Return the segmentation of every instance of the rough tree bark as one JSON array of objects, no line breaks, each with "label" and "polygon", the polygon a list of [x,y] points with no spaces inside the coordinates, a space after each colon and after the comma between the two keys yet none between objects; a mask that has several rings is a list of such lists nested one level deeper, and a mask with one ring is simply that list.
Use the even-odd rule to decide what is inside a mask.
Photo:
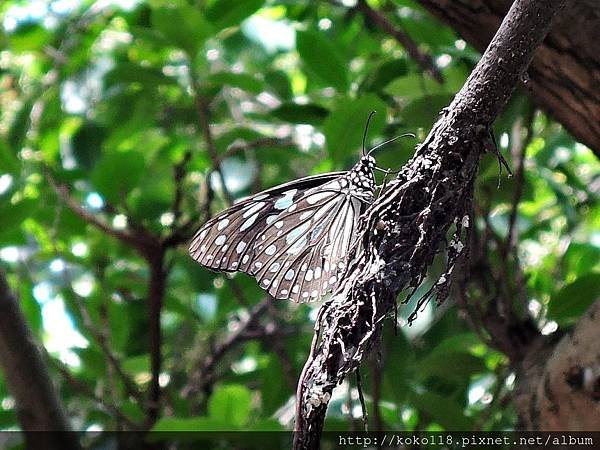
[{"label": "rough tree bark", "polygon": [[600,430],[600,354],[598,320],[600,316],[600,300],[597,300],[579,320],[575,328],[561,338],[557,344],[555,336],[540,336],[529,348],[518,369],[519,380],[515,402],[521,421],[520,427],[529,430],[561,431],[566,430],[579,431]]},{"label": "rough tree bark", "polygon": [[[525,86],[533,100],[548,113],[565,126],[576,139],[587,145],[600,157],[600,73],[600,53],[597,48],[600,37],[600,3],[596,0],[579,0],[572,2],[557,16],[552,30],[538,49],[528,71],[528,81]],[[419,0],[420,4],[455,30],[468,42],[480,51],[484,50],[490,41],[511,4],[511,0]]]},{"label": "rough tree bark", "polygon": [[[481,154],[487,149],[495,149],[490,138],[490,127],[516,88],[536,49],[548,32],[554,15],[565,5],[563,0],[516,0],[482,58],[461,90],[433,127],[425,141],[418,148],[416,154],[367,212],[362,227],[361,242],[354,253],[341,286],[322,307],[317,318],[314,344],[301,376],[297,396],[296,431],[294,445],[295,449],[313,449],[318,447],[328,403],[334,388],[343,378],[357,367],[379,333],[383,320],[394,310],[398,293],[406,289],[414,293],[421,283],[435,255],[444,248],[447,252],[446,270],[433,287],[419,302],[409,321],[414,319],[419,308],[432,297],[445,298],[450,286],[451,274],[465,246],[465,229],[469,227],[469,214],[474,182]],[[450,232],[453,236],[448,243],[445,238]]]},{"label": "rough tree bark", "polygon": [[80,448],[74,433],[70,432],[70,427],[39,350],[18,304],[18,300],[10,290],[3,272],[0,270],[0,363],[5,375],[8,388],[15,401],[16,414],[24,433],[27,448],[42,448],[52,450],[75,450]]}]

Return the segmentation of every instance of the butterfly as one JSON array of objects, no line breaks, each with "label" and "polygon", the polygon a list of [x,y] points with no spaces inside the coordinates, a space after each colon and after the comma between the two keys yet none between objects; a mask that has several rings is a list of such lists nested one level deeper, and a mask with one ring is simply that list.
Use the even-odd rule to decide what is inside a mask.
[{"label": "butterfly", "polygon": [[209,269],[227,272],[240,271],[255,277],[260,286],[276,298],[304,302],[315,301],[338,286],[341,272],[346,268],[349,251],[356,242],[359,219],[375,198],[376,184],[374,170],[379,170],[371,153],[376,149],[398,138],[381,143],[365,154],[364,145],[366,134],[365,128],[362,156],[350,170],[310,176],[280,185],[240,200],[232,206],[209,220],[197,231],[190,244],[189,251],[192,258]]}]

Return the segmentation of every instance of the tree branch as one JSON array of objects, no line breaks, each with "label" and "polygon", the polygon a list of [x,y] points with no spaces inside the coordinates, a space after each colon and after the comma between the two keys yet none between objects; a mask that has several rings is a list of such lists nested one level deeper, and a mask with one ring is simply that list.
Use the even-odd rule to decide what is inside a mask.
[{"label": "tree branch", "polygon": [[204,355],[204,357],[194,364],[194,368],[189,378],[188,384],[182,389],[182,397],[189,398],[204,390],[207,383],[210,383],[211,374],[215,366],[228,351],[237,344],[245,339],[245,334],[257,322],[272,300],[271,298],[265,298],[251,309],[247,318],[240,322],[235,330],[227,336]]},{"label": "tree branch", "polygon": [[[316,325],[317,333],[321,332],[322,340],[306,363],[299,385],[297,399],[298,405],[294,449],[317,449],[331,393],[343,378],[358,366],[368,351],[385,318],[394,311],[397,294],[406,289],[415,292],[425,277],[428,269],[443,243],[447,254],[445,271],[429,291],[418,301],[416,309],[409,317],[409,323],[414,320],[419,310],[435,295],[440,302],[448,295],[452,273],[460,257],[466,241],[464,234],[468,227],[474,183],[481,154],[488,148],[497,151],[492,144],[490,127],[509,99],[531,60],[535,50],[549,30],[552,19],[565,2],[554,0],[516,0],[485,53],[459,93],[434,126],[413,157],[367,212],[361,228],[360,243],[343,278],[342,284],[320,310]],[[449,231],[454,235],[450,242],[445,242]]]},{"label": "tree branch", "polygon": [[[75,436],[70,430],[70,426],[57,394],[53,386],[46,366],[32,334],[18,305],[18,300],[10,290],[4,272],[0,271],[0,360],[6,379],[7,386],[16,403],[15,407],[17,416],[24,433],[27,448],[68,449],[76,450],[80,448]],[[38,431],[53,431],[53,433],[38,433]]]},{"label": "tree branch", "polygon": [[434,63],[430,55],[421,51],[411,37],[401,29],[395,26],[381,13],[371,8],[365,0],[357,0],[356,8],[386,33],[393,37],[407,52],[411,58],[415,61],[422,71],[429,74],[440,84],[444,83],[444,78],[437,66]]},{"label": "tree branch", "polygon": [[[202,94],[195,71],[193,69],[193,64],[191,61],[189,65],[192,89],[193,87],[194,101],[199,123],[213,167],[213,171],[217,173],[220,181],[223,194],[229,205],[233,204],[233,198],[227,188],[222,170],[221,163],[210,127],[210,119],[209,106],[207,100]],[[210,174],[207,175],[207,179],[210,175]]]},{"label": "tree branch", "polygon": [[521,419],[522,428],[530,430],[556,431],[560,430],[585,431],[600,429],[600,348],[598,344],[598,317],[600,317],[600,300],[598,300],[581,317],[572,331],[561,337],[556,335],[540,336],[535,345],[531,346],[526,357],[519,366],[518,375],[520,382],[517,387],[515,403]]},{"label": "tree branch", "polygon": [[160,375],[162,364],[162,356],[161,352],[162,342],[161,316],[166,286],[167,272],[164,266],[165,249],[161,248],[148,262],[150,271],[150,276],[147,299],[149,311],[149,346],[151,370],[152,377],[150,382],[146,426],[150,429],[159,416],[160,408]]},{"label": "tree branch", "polygon": [[[596,0],[579,0],[568,2],[568,6],[557,16],[552,30],[545,41],[541,44],[523,80],[523,85],[534,102],[561,123],[579,141],[588,146],[600,157],[600,91],[597,87],[600,76],[600,54],[597,50],[597,43],[600,38],[600,29],[597,25],[600,14],[600,3]],[[503,17],[508,10],[512,2],[508,0],[462,0],[458,1],[438,0],[417,0],[421,5],[450,26],[466,41],[480,51],[485,50]]]}]

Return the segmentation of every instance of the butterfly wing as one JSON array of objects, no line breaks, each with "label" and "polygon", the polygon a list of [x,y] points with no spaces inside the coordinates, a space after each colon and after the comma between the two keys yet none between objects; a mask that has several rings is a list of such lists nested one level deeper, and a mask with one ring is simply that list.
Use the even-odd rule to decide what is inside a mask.
[{"label": "butterfly wing", "polygon": [[264,230],[257,236],[252,263],[249,273],[255,276],[260,285],[276,298],[287,298],[297,301],[308,301],[315,300],[334,288],[338,282],[338,272],[345,267],[347,254],[353,242],[358,218],[364,209],[364,203],[356,198],[347,195],[338,188],[339,180],[335,180],[320,187],[309,190],[295,203],[284,211]]},{"label": "butterfly wing", "polygon": [[298,195],[302,192],[324,184],[341,176],[343,171],[314,176],[277,186],[250,197],[243,198],[232,206],[207,221],[197,232],[191,242],[189,249],[190,255],[199,263],[213,270],[226,271],[238,271],[249,272],[250,262],[254,251],[253,246],[257,235],[266,228],[272,220],[272,216],[277,216],[284,208],[282,206],[294,200],[294,196],[284,193],[295,190]]},{"label": "butterfly wing", "polygon": [[288,298],[298,302],[316,300],[337,286],[340,270],[344,269],[348,252],[355,241],[355,235],[358,219],[372,200],[374,181],[368,167],[358,163],[351,171],[317,175],[281,185],[242,200],[208,221],[195,235],[190,246],[190,255],[201,264],[212,269],[222,271],[241,271],[254,276],[261,287],[277,298]]}]

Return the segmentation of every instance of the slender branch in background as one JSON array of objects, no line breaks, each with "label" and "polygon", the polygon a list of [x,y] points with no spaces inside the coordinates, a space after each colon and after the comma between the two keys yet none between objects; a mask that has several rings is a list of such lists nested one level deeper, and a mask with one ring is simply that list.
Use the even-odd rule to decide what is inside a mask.
[{"label": "slender branch in background", "polygon": [[248,151],[266,148],[283,147],[288,147],[294,145],[293,140],[288,138],[277,138],[267,137],[241,144],[235,144],[229,147],[225,153],[220,159],[221,161],[234,155]]},{"label": "slender branch in background", "polygon": [[372,406],[373,414],[373,431],[383,431],[383,423],[381,417],[380,405],[381,401],[382,368],[380,358],[378,352],[374,352],[371,356],[370,368],[371,366],[372,392],[371,394],[373,407]]},{"label": "slender branch in background", "polygon": [[183,398],[191,398],[202,392],[211,381],[213,369],[220,359],[233,347],[244,339],[244,335],[251,327],[255,325],[272,300],[271,298],[265,298],[251,309],[247,317],[239,322],[235,330],[218,343],[214,345],[212,349],[204,354],[202,358],[195,363],[187,384],[182,391]]},{"label": "slender branch in background", "polygon": [[[297,374],[294,368],[294,365],[285,348],[283,341],[279,339],[264,340],[265,342],[272,350],[279,360],[283,370],[283,374],[287,384],[291,391],[294,392],[297,386]],[[264,327],[266,332],[268,327],[273,330],[277,330],[279,327],[276,321],[282,321],[282,317],[273,302],[270,302],[268,306],[270,314],[275,320]]]},{"label": "slender branch in background", "polygon": [[[86,222],[98,228],[108,235],[116,238],[122,242],[137,249],[141,255],[146,260],[149,267],[150,277],[148,284],[149,342],[152,378],[150,382],[146,425],[150,428],[158,417],[160,406],[160,390],[159,379],[162,362],[161,353],[161,331],[160,320],[166,284],[167,273],[164,268],[165,247],[158,237],[154,235],[140,224],[136,224],[133,230],[126,231],[116,230],[106,224],[93,214],[86,210],[71,196],[67,186],[57,184],[49,170],[46,170],[46,176],[56,193],[69,208]],[[127,224],[133,224],[129,220]]]},{"label": "slender branch in background", "polygon": [[184,180],[187,170],[187,166],[193,156],[191,150],[187,150],[184,155],[181,161],[174,166],[174,175],[175,193],[171,209],[175,218],[173,222],[175,225],[182,213],[181,209],[181,205],[183,198]]},{"label": "slender branch in background", "polygon": [[[85,327],[98,344],[108,363],[109,368],[115,371],[123,382],[127,394],[138,401],[141,406],[145,403],[144,397],[130,377],[124,371],[120,359],[112,351],[104,333],[95,326],[87,308],[85,300],[74,291],[70,289],[69,293],[73,298],[81,316]],[[63,271],[63,282],[66,288],[71,286],[71,279],[67,266]]]},{"label": "slender branch in background", "polygon": [[356,379],[356,383],[359,399],[361,405],[362,417],[363,427],[363,431],[368,431],[368,415],[362,386],[362,382],[359,367],[357,367],[355,371]]},{"label": "slender branch in background", "polygon": [[249,308],[249,304],[245,297],[244,293],[237,283],[235,279],[226,276],[226,283],[229,288],[233,294],[236,300],[239,304],[245,308]]},{"label": "slender branch in background", "polygon": [[[516,221],[518,214],[518,208],[523,192],[525,182],[524,175],[525,177],[524,167],[526,152],[528,146],[532,139],[533,135],[532,125],[535,113],[535,109],[529,106],[523,125],[519,119],[515,123],[512,132],[512,139],[513,144],[511,150],[512,158],[516,161],[515,178],[515,188],[513,196],[511,212],[509,217],[508,230],[504,252],[505,256],[516,244]],[[521,135],[523,128],[526,133],[524,140]]]},{"label": "slender branch in background", "polygon": [[422,70],[432,76],[438,83],[443,84],[444,80],[443,76],[430,55],[420,50],[417,44],[412,40],[410,36],[401,29],[390,22],[385,15],[369,6],[366,0],[358,0],[355,7],[360,11],[371,21],[396,40],[406,50],[409,55],[417,64]]},{"label": "slender branch in background", "polygon": [[[137,400],[142,405],[145,400],[135,384],[123,370],[120,360],[111,350],[108,336],[110,335],[110,327],[108,323],[108,317],[105,317],[106,322],[104,331],[95,326],[88,310],[85,299],[70,288],[73,280],[69,266],[65,265],[64,269],[61,271],[63,284],[65,288],[69,289],[68,295],[72,297],[82,319],[85,327],[97,343],[109,363],[108,366],[111,380],[113,372],[117,374],[123,381],[127,394]],[[56,257],[66,261],[68,259],[60,252],[58,244],[56,240],[56,236],[60,221],[62,209],[61,205],[55,210],[55,217],[53,225],[49,231],[50,238]],[[56,185],[54,181],[50,175],[48,177],[55,187]],[[103,311],[107,314],[107,309],[104,303]],[[70,200],[73,204],[79,206],[71,198]],[[103,270],[98,268],[101,277]]]},{"label": "slender branch in background", "polygon": [[112,415],[116,422],[119,421],[126,424],[128,426],[128,430],[141,430],[143,426],[132,421],[124,414],[122,410],[117,407],[113,400],[107,401],[102,395],[96,395],[94,389],[72,375],[69,369],[61,362],[50,355],[48,353],[46,357],[51,364],[73,388],[102,406],[108,413]]},{"label": "slender branch in background", "polygon": [[149,429],[153,425],[159,416],[160,408],[160,375],[162,364],[162,355],[161,351],[162,343],[161,316],[166,286],[167,273],[164,266],[165,249],[161,247],[159,251],[152,256],[154,257],[148,260],[150,268],[150,277],[147,296],[149,312],[149,340],[151,372],[152,378],[150,382],[146,424]]},{"label": "slender branch in background", "polygon": [[[8,390],[15,400],[15,411],[21,427],[24,431],[26,448],[37,448],[75,450],[80,448],[75,434],[71,432],[68,420],[49,376],[47,367],[25,318],[20,310],[18,300],[9,288],[4,272],[0,270],[0,360]],[[53,431],[53,433],[39,433],[39,431]]]},{"label": "slender branch in background", "polygon": [[[213,171],[217,173],[223,194],[228,204],[233,204],[233,198],[227,188],[222,170],[221,163],[210,126],[210,117],[208,101],[201,93],[201,88],[199,84],[197,75],[193,67],[191,60],[188,66],[191,80],[191,85],[193,90],[194,102],[198,118],[199,125],[207,147],[207,150],[213,166]],[[207,178],[211,177],[209,172]]]},{"label": "slender branch in background", "polygon": [[134,237],[125,231],[115,229],[106,223],[98,217],[81,206],[72,196],[70,192],[69,187],[64,184],[57,182],[49,170],[45,169],[45,177],[56,194],[70,210],[87,223],[92,225],[109,236],[113,237],[126,244],[137,248],[137,244]]},{"label": "slender branch in background", "polygon": [[[440,303],[447,297],[451,284],[453,270],[462,259],[463,228],[468,228],[475,181],[481,155],[490,144],[490,127],[516,88],[533,57],[535,50],[549,31],[554,16],[565,4],[565,0],[515,0],[490,45],[463,86],[435,124],[427,137],[388,188],[368,209],[359,236],[360,248],[350,255],[351,262],[340,285],[321,309],[316,326],[315,338],[319,333],[323,338],[306,363],[299,384],[294,449],[318,449],[327,409],[333,389],[360,364],[375,342],[385,318],[394,312],[397,295],[403,290],[414,291],[421,285],[442,244],[446,241],[447,256],[445,270],[425,296],[421,298],[409,319],[409,323],[434,295]],[[445,240],[450,229],[454,234],[452,242]]]}]

